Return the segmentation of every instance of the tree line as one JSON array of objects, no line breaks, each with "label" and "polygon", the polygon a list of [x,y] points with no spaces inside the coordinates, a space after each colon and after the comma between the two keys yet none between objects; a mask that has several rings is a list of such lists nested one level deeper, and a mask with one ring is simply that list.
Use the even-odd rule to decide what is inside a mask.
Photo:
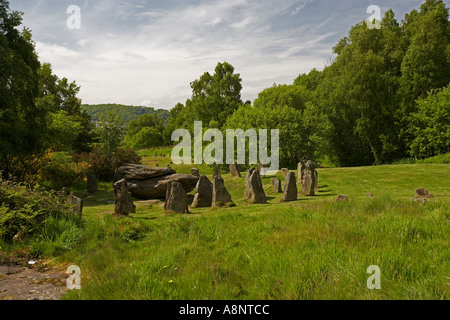
[{"label": "tree line", "polygon": [[[80,168],[95,167],[98,174],[106,178],[110,177],[116,165],[124,161],[139,161],[134,150],[173,144],[171,138],[173,130],[185,128],[193,133],[194,121],[202,121],[204,129],[280,129],[280,164],[284,167],[293,167],[301,160],[310,159],[318,162],[340,166],[352,166],[382,164],[409,157],[420,159],[446,153],[450,147],[450,88],[450,34],[449,11],[442,0],[426,0],[418,10],[412,10],[399,23],[392,10],[386,12],[379,29],[370,29],[364,21],[352,27],[348,35],[339,41],[333,49],[336,57],[323,71],[313,70],[305,74],[301,74],[290,84],[275,84],[259,93],[255,101],[242,101],[242,79],[229,62],[219,62],[213,73],[206,72],[191,83],[192,95],[184,104],[178,103],[169,113],[152,109],[147,112],[141,108],[132,109],[133,117],[119,105],[83,106],[77,96],[80,89],[76,84],[53,74],[50,64],[40,64],[29,29],[18,30],[22,20],[22,13],[10,10],[8,1],[0,0],[0,170],[3,176],[13,175],[21,180],[41,175],[43,180],[67,171],[67,164],[76,175],[84,172]],[[60,167],[52,168],[57,163]]]}]

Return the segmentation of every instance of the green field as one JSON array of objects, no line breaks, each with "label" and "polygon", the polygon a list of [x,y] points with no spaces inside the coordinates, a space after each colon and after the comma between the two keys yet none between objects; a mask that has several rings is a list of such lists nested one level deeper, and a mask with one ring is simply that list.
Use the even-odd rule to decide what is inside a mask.
[{"label": "green field", "polygon": [[[315,197],[300,197],[298,201],[290,203],[280,203],[281,195],[273,194],[269,176],[263,180],[269,200],[268,205],[248,205],[243,196],[245,178],[232,178],[225,173],[225,182],[237,206],[225,209],[194,209],[190,215],[164,215],[162,203],[150,205],[146,202],[136,202],[137,213],[128,218],[113,218],[112,191],[108,184],[102,184],[102,191],[92,196],[81,190],[77,194],[85,199],[85,230],[87,235],[81,243],[61,256],[58,260],[79,265],[82,271],[82,290],[69,292],[64,298],[72,299],[263,299],[449,299],[450,258],[449,241],[450,165],[392,165],[374,167],[319,169],[320,193]],[[371,264],[381,267],[381,290],[369,290],[366,285],[369,275],[366,271]],[[416,188],[427,188],[436,197],[424,205],[412,201]],[[350,202],[335,203],[338,194],[349,195]],[[144,163],[156,161],[162,165],[171,158],[147,158]],[[375,198],[366,198],[367,192],[373,192]],[[212,170],[202,172],[211,178]],[[183,167],[178,172],[186,171],[188,167]]]}]

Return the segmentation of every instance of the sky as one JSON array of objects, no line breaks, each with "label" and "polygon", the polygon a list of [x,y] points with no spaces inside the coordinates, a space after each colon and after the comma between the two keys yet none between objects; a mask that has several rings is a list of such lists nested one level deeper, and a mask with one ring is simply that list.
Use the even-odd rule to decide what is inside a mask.
[{"label": "sky", "polygon": [[[24,12],[23,25],[31,29],[40,61],[51,63],[54,73],[61,78],[65,77],[81,86],[79,97],[87,104],[113,103],[145,106],[170,110],[178,103],[184,103],[192,94],[190,83],[198,78],[205,72],[213,73],[217,63],[226,61],[233,65],[242,78],[242,99],[253,101],[262,90],[275,84],[291,84],[299,74],[308,72],[314,68],[321,70],[331,62],[334,57],[332,49],[339,40],[347,35],[352,26],[369,18],[373,13],[367,13],[368,6],[377,5],[381,10],[381,17],[390,7],[394,10],[397,20],[401,21],[406,13],[419,8],[423,0],[380,0],[366,1],[346,0],[342,1],[324,0],[212,0],[205,1],[169,0],[10,0],[11,9]],[[80,7],[80,29],[69,29],[67,23],[73,12],[67,13],[67,9],[73,5]]]}]

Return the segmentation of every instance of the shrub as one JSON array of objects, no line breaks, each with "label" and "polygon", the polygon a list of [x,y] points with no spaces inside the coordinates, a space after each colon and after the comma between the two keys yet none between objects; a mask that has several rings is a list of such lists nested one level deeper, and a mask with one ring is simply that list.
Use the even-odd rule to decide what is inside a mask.
[{"label": "shrub", "polygon": [[126,163],[141,164],[141,157],[134,151],[130,149],[123,149],[121,148],[117,149],[109,156],[103,152],[99,146],[96,146],[90,154],[79,154],[73,156],[74,161],[79,163],[84,161],[89,163],[90,167],[89,171],[96,176],[97,179],[104,181],[111,181],[113,180],[116,169]]},{"label": "shrub", "polygon": [[50,217],[58,219],[74,219],[72,210],[66,202],[66,196],[65,192],[45,191],[39,186],[31,187],[11,181],[0,179],[0,239],[7,242],[13,240],[15,235],[21,235],[22,238],[33,234],[38,231],[46,219]]}]

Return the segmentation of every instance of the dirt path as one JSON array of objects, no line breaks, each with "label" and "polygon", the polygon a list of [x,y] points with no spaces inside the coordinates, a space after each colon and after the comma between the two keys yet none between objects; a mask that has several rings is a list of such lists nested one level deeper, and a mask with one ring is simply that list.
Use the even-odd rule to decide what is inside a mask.
[{"label": "dirt path", "polygon": [[66,291],[67,289],[66,283],[68,276],[60,270],[42,267],[44,266],[38,264],[28,267],[24,267],[9,265],[0,265],[0,300],[59,300]]}]

